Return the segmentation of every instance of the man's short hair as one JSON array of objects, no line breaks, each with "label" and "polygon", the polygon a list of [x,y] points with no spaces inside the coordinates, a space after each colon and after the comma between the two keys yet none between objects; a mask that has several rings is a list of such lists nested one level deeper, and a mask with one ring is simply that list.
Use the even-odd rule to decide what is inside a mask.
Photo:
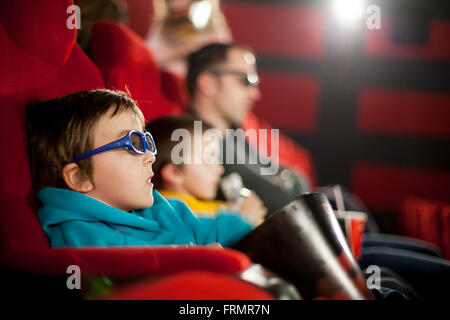
[{"label": "man's short hair", "polygon": [[186,79],[186,83],[188,91],[191,97],[194,97],[197,85],[197,79],[200,74],[205,71],[210,69],[215,66],[226,61],[228,51],[233,48],[237,48],[242,49],[246,51],[252,52],[253,51],[249,48],[240,44],[234,43],[230,43],[226,44],[222,43],[214,43],[206,45],[197,51],[190,54],[187,59],[188,67],[187,75]]},{"label": "man's short hair", "polygon": [[[41,101],[28,104],[27,109],[27,131],[29,143],[32,180],[35,191],[45,187],[67,188],[62,176],[62,167],[74,158],[92,149],[92,130],[95,124],[110,108],[114,108],[113,116],[124,111],[130,110],[140,118],[144,127],[145,123],[142,113],[133,100],[124,92],[105,89],[97,89],[97,90],[77,92],[47,101]],[[90,157],[77,162],[82,176],[88,178],[92,181],[92,163]]]},{"label": "man's short hair", "polygon": [[[146,127],[146,130],[150,132],[154,138],[155,144],[158,151],[155,162],[152,167],[154,174],[152,181],[156,189],[160,189],[164,187],[164,182],[161,175],[161,169],[169,163],[173,163],[171,157],[172,150],[180,141],[171,141],[172,133],[177,129],[187,129],[191,134],[191,138],[193,136],[195,125],[194,121],[202,121],[195,116],[190,114],[184,114],[182,115],[172,115],[164,116],[149,122]],[[213,127],[203,121],[202,122],[202,133]]]}]

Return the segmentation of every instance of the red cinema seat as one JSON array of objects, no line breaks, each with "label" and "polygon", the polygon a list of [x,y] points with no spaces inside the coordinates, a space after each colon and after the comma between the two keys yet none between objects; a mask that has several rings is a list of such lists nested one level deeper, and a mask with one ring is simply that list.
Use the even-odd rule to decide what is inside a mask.
[{"label": "red cinema seat", "polygon": [[440,245],[439,232],[439,215],[440,203],[436,201],[412,197],[408,197],[403,201],[399,218],[399,226],[402,233],[410,237],[418,238],[432,243],[438,246]]},{"label": "red cinema seat", "polygon": [[185,79],[178,75],[171,73],[167,71],[161,71],[162,91],[166,97],[174,103],[180,106],[181,111],[187,111],[189,100],[189,95],[186,89]]},{"label": "red cinema seat", "polygon": [[441,246],[443,253],[444,257],[448,260],[450,260],[450,204],[446,205],[442,207],[440,218],[441,216],[441,226],[442,230],[441,241],[442,246]]},{"label": "red cinema seat", "polygon": [[415,198],[406,198],[402,204],[401,210],[398,221],[400,231],[403,234],[410,237],[419,238],[420,231],[419,228],[419,207],[420,201]]},{"label": "red cinema seat", "polygon": [[[166,279],[155,282],[151,280],[144,282],[120,288],[112,292],[107,298],[115,300],[195,300],[227,300],[231,299],[236,300],[245,300],[251,297],[255,300],[273,300],[274,298],[269,294],[250,284],[218,274],[207,272],[185,272]],[[192,292],[192,287],[196,288],[195,292]],[[220,287],[220,292],[216,289]]]},{"label": "red cinema seat", "polygon": [[419,238],[434,244],[440,247],[440,226],[439,228],[440,220],[440,203],[435,201],[427,200],[423,200],[421,204],[419,204],[419,232]]},{"label": "red cinema seat", "polygon": [[[31,100],[53,98],[70,92],[103,88],[104,84],[100,71],[75,43],[75,30],[66,29],[66,8],[74,3],[69,0],[48,1],[44,0],[32,1],[0,2],[0,59],[2,63],[0,67],[0,102],[2,114],[0,118],[0,146],[3,151],[0,158],[0,266],[5,270],[35,274],[65,275],[68,265],[77,264],[85,274],[130,276],[139,275],[167,276],[176,273],[199,270],[219,273],[225,275],[232,274],[246,269],[252,263],[247,256],[234,250],[205,247],[191,248],[148,247],[126,248],[73,248],[51,249],[35,214],[35,200],[31,184],[25,125],[25,106]],[[21,28],[14,28],[14,23],[21,23]],[[197,276],[198,281],[207,281],[208,279]],[[196,288],[191,288],[192,294],[196,292]],[[260,297],[250,295],[246,298]]]},{"label": "red cinema seat", "polygon": [[439,246],[443,253],[444,258],[450,259],[450,205],[442,202],[433,200],[413,197],[410,197],[404,200],[400,217],[399,222],[402,232],[405,235],[427,241],[436,245]]},{"label": "red cinema seat", "polygon": [[98,22],[94,24],[92,31],[91,50],[92,59],[101,71],[104,77],[106,85],[109,88],[122,90],[130,92],[132,97],[137,101],[147,121],[151,120],[169,113],[176,113],[181,111],[180,106],[165,97],[162,91],[161,75],[156,65],[152,54],[144,40],[124,25],[112,22]]}]

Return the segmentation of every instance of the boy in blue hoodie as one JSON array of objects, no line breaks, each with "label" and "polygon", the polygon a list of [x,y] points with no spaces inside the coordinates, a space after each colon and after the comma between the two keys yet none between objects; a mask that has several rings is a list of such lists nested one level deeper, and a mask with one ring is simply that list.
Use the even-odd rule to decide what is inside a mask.
[{"label": "boy in blue hoodie", "polygon": [[144,131],[145,125],[143,114],[132,99],[123,92],[100,89],[70,94],[59,98],[30,105],[27,109],[27,126],[30,143],[30,151],[33,186],[37,192],[38,206],[37,216],[53,247],[173,245],[206,245],[216,242],[224,246],[231,246],[251,230],[251,226],[236,216],[223,214],[215,218],[196,218],[184,203],[174,200],[167,201],[153,187],[151,180],[153,176],[152,165],[155,161],[157,151],[151,134]]}]

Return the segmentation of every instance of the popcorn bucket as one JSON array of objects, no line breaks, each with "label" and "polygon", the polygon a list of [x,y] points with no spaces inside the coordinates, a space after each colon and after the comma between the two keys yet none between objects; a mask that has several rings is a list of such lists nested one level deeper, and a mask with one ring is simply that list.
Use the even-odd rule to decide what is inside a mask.
[{"label": "popcorn bucket", "polygon": [[301,295],[306,299],[313,299],[320,296],[327,299],[356,300],[373,299],[373,295],[367,288],[362,273],[351,252],[337,220],[329,203],[324,194],[318,193],[310,193],[302,195],[272,215],[264,222],[238,242],[233,248],[244,252],[256,263],[260,264],[276,273],[296,286]]}]

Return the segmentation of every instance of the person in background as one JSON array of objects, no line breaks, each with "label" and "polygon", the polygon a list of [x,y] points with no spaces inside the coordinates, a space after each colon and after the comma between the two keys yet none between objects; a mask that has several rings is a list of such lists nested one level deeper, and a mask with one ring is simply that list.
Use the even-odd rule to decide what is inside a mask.
[{"label": "person in background", "polygon": [[[235,214],[255,226],[262,222],[267,211],[262,202],[254,192],[249,193],[242,201],[236,209],[231,209],[229,203],[215,199],[221,177],[224,170],[217,153],[219,146],[219,136],[209,136],[205,133],[212,128],[207,123],[202,123],[202,131],[195,132],[195,121],[199,120],[190,115],[180,115],[176,116],[167,116],[156,119],[147,124],[146,129],[154,134],[155,142],[158,146],[158,159],[153,166],[156,172],[152,180],[157,190],[167,199],[180,199],[186,203],[196,216],[214,217],[221,213]],[[189,131],[189,142],[182,140],[191,147],[183,155],[183,163],[175,164],[172,158],[179,142],[172,139],[172,134],[179,129]],[[201,163],[195,163],[194,159],[200,159]],[[196,140],[201,147],[195,147]]]},{"label": "person in background", "polygon": [[180,77],[184,78],[187,70],[186,61],[186,57],[192,52],[209,43],[218,42],[228,42],[232,40],[231,32],[227,24],[225,17],[220,9],[220,4],[219,0],[154,0],[153,5],[154,13],[153,22],[146,39],[148,44],[155,56],[156,62],[161,70],[170,72]]},{"label": "person in background", "polygon": [[[223,160],[229,155],[235,158],[240,155],[247,160],[243,163],[236,160],[224,162],[225,176],[235,172],[241,176],[245,187],[255,191],[258,196],[262,199],[270,214],[286,205],[302,192],[309,191],[310,182],[307,178],[292,170],[279,166],[275,154],[268,157],[257,150],[245,139],[241,139],[242,143],[235,143],[235,134],[239,134],[243,121],[261,96],[258,86],[259,80],[256,67],[256,57],[250,48],[234,43],[225,44],[215,43],[210,44],[191,54],[188,59],[188,71],[186,83],[191,99],[189,107],[190,113],[194,114],[200,119],[217,129],[223,134]],[[272,174],[266,175],[261,174],[262,170],[276,167],[280,169]],[[253,154],[256,164],[248,161]],[[224,196],[219,192],[218,196],[220,200]],[[275,142],[271,147],[277,147]]]}]

